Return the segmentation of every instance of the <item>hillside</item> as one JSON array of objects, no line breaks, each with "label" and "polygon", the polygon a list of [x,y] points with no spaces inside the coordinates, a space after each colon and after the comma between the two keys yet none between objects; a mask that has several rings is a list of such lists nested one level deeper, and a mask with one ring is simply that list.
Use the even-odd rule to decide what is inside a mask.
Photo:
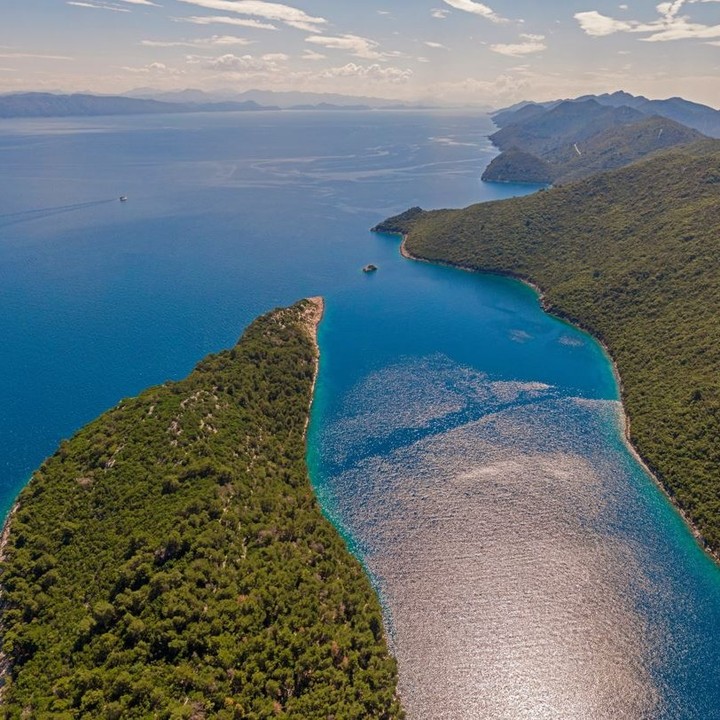
[{"label": "hillside", "polygon": [[666,118],[654,116],[635,123],[607,129],[586,140],[568,145],[557,150],[553,157],[552,172],[556,181],[565,181],[587,177],[595,173],[622,167],[655,153],[681,145],[685,145],[705,139],[702,134]]},{"label": "hillside", "polygon": [[[602,105],[619,108],[626,107],[634,109],[648,116],[658,115],[677,122],[711,137],[720,138],[720,110],[678,97],[659,100],[651,100],[643,96],[636,96],[623,91],[596,95],[585,95],[569,101],[572,102],[583,102],[591,100]],[[523,119],[531,112],[536,112],[538,108],[547,110],[567,101],[556,100],[540,103],[524,102],[498,110],[493,115],[493,119],[498,127]],[[531,109],[517,113],[527,107]]]},{"label": "hillside", "polygon": [[557,178],[554,168],[547,162],[533,154],[521,150],[515,147],[511,147],[494,158],[487,167],[482,176],[482,181],[539,184],[550,184]]},{"label": "hillside", "polygon": [[624,92],[618,92],[610,94],[587,96],[604,105],[619,106],[623,105],[632,107],[648,115],[658,115],[675,121],[711,137],[720,137],[720,111],[705,105],[689,101],[679,97],[657,100],[650,100],[642,96],[634,96]]},{"label": "hillside", "polygon": [[278,108],[262,106],[252,101],[207,103],[187,102],[183,103],[158,101],[151,99],[140,99],[117,96],[100,96],[83,94],[61,95],[46,93],[21,93],[0,96],[0,118],[35,117],[70,117],[141,114],[153,114],[273,110]]},{"label": "hillside", "polygon": [[379,604],[359,563],[350,556],[336,531],[322,515],[309,483],[305,463],[305,432],[317,359],[313,338],[321,302],[304,301],[290,308],[269,313],[252,324],[234,349],[204,359],[186,380],[156,387],[119,404],[62,445],[33,476],[9,522],[1,571],[3,649],[9,664],[0,712],[4,718],[211,718],[215,719],[402,718],[395,695],[396,667],[386,648]]},{"label": "hillside", "polygon": [[581,102],[567,101],[542,112],[531,112],[528,116],[524,116],[525,108],[518,111],[519,119],[507,124],[489,137],[501,151],[516,147],[546,159],[552,156],[553,152],[570,144],[583,141],[609,128],[629,124],[644,119],[643,114],[630,108],[617,108],[603,106],[593,100]]},{"label": "hillside", "polygon": [[521,122],[535,116],[542,114],[548,108],[541,104],[529,102],[500,110],[492,114],[493,121],[497,127],[502,128],[507,124]]},{"label": "hillside", "polygon": [[583,326],[607,344],[621,375],[623,400],[631,422],[630,439],[680,507],[700,531],[711,550],[720,551],[720,324],[720,141],[707,141],[663,153],[630,166],[521,198],[475,205],[466,209],[423,212],[417,208],[378,225],[378,231],[407,233],[406,249],[417,257],[527,278],[542,287],[547,308]]},{"label": "hillside", "polygon": [[582,101],[567,101],[546,109],[536,105],[527,105],[515,111],[498,115],[504,126],[490,138],[502,152],[489,166],[481,178],[486,181],[522,181],[525,172],[529,173],[524,181],[531,182],[543,174],[550,178],[545,182],[556,182],[582,178],[597,172],[624,166],[654,152],[678,145],[692,143],[704,138],[702,134],[673,121],[659,116],[648,117],[639,111],[628,107],[604,106],[592,99]]}]

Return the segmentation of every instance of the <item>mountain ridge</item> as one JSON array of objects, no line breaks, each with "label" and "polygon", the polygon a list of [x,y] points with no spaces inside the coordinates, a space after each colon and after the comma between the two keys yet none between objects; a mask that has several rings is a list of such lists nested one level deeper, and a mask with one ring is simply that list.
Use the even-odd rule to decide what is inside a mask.
[{"label": "mountain ridge", "polygon": [[499,127],[513,120],[513,114],[527,106],[536,106],[548,110],[564,102],[583,102],[591,99],[599,104],[614,107],[626,106],[642,112],[647,115],[657,115],[671,119],[698,131],[710,137],[720,138],[720,110],[679,97],[652,100],[642,96],[637,96],[621,90],[612,93],[596,94],[588,94],[573,98],[540,102],[524,101],[508,107],[499,109],[490,114]]},{"label": "mountain ridge", "polygon": [[621,167],[653,153],[673,146],[692,143],[706,138],[703,134],[670,118],[647,114],[626,105],[605,105],[591,97],[557,103],[548,108],[535,104],[525,105],[515,110],[502,112],[495,117],[502,127],[489,137],[502,153],[491,162],[481,178],[486,181],[537,182],[541,176],[548,183],[578,179],[600,171]]}]

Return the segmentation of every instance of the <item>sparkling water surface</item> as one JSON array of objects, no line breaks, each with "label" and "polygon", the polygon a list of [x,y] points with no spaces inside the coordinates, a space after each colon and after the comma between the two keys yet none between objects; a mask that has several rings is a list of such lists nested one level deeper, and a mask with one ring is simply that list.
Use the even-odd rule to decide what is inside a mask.
[{"label": "sparkling water surface", "polygon": [[[322,361],[310,427],[308,457],[313,480],[324,508],[364,564],[381,595],[391,642],[400,664],[400,691],[410,719],[720,719],[720,573],[622,443],[616,383],[606,357],[593,339],[541,311],[533,290],[513,281],[403,260],[395,238],[368,233],[377,220],[413,205],[447,208],[529,192],[531,187],[482,184],[478,176],[495,153],[486,137],[493,127],[487,117],[448,112],[292,113],[288,112],[0,122],[0,501],[6,511],[31,472],[60,440],[110,406],[152,384],[184,376],[204,354],[229,346],[257,313],[320,293],[328,303],[320,333]],[[381,269],[370,276],[360,271],[370,261]]]}]

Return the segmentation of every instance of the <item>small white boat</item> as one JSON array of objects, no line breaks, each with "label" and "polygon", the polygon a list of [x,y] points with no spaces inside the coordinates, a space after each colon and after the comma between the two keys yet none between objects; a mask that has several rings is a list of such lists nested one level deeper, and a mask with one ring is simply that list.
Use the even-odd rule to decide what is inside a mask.
[{"label": "small white boat", "polygon": [[128,199],[127,196],[123,195],[119,197],[119,201],[122,202],[127,202]]}]

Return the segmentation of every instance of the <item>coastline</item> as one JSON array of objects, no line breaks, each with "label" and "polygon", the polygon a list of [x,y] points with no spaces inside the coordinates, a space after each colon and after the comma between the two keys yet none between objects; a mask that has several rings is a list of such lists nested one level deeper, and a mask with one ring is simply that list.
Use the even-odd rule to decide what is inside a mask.
[{"label": "coastline", "polygon": [[[306,453],[305,462],[308,480],[314,496],[323,515],[333,527],[342,540],[348,554],[357,560],[361,566],[364,574],[370,583],[372,590],[381,606],[383,624],[384,640],[389,653],[392,657],[396,657],[392,629],[392,624],[388,609],[382,601],[379,587],[369,570],[363,558],[352,550],[345,534],[342,529],[327,513],[324,505],[321,501],[313,480],[307,454],[307,437],[319,374],[320,352],[318,333],[319,327],[325,313],[325,299],[321,296],[312,296],[305,299],[309,306],[301,319],[302,324],[313,346],[315,365],[304,431],[306,443]],[[402,700],[396,687],[395,697],[401,704]],[[0,687],[0,699],[2,690]]]},{"label": "coastline", "polygon": [[[319,347],[317,335],[317,331],[324,313],[324,299],[319,296],[306,298],[307,305],[299,321],[314,349],[314,374],[311,388],[310,397],[304,430],[306,435],[310,417],[310,408],[312,404],[316,384],[318,376],[319,362]],[[0,533],[0,565],[7,559],[5,553],[9,539],[12,522],[20,507],[20,503],[16,500],[8,513]],[[3,701],[3,696],[7,685],[6,681],[11,669],[11,662],[7,655],[0,650],[0,706]],[[0,640],[4,634],[4,629],[1,614],[0,617]],[[0,610],[3,605],[0,587]]]},{"label": "coastline", "polygon": [[602,348],[611,365],[620,396],[619,401],[618,423],[625,447],[646,474],[663,494],[683,520],[701,550],[717,564],[720,565],[720,551],[712,550],[707,544],[703,535],[670,493],[661,480],[651,468],[649,462],[645,459],[634,445],[631,438],[631,421],[624,404],[622,379],[616,362],[608,345],[589,328],[575,318],[570,317],[547,302],[543,289],[527,277],[508,271],[485,270],[446,261],[434,261],[414,255],[407,248],[408,235],[404,233],[383,232],[388,235],[401,236],[400,253],[405,259],[452,268],[473,273],[482,273],[515,279],[536,291],[542,310],[589,334]]},{"label": "coastline", "polygon": [[318,330],[325,311],[325,302],[322,296],[314,296],[305,299],[309,306],[303,314],[301,322],[314,349],[314,374],[310,391],[310,396],[304,430],[304,435],[307,436],[312,406],[319,374],[320,349],[318,339]]},{"label": "coastline", "polygon": [[[0,564],[5,561],[5,552],[9,538],[11,526],[11,522],[16,514],[20,506],[18,501],[16,500],[9,512],[4,522],[0,536]],[[6,679],[10,671],[11,664],[10,660],[6,654],[0,650],[0,704],[2,704],[3,697],[6,685]],[[4,636],[4,623],[0,614],[0,641]],[[0,587],[0,610],[3,606],[2,591]]]},{"label": "coastline", "polygon": [[[325,307],[322,297],[309,297],[288,308],[279,308],[261,316],[252,324],[253,332],[247,329],[232,351],[221,351],[201,360],[188,378],[177,381],[172,391],[167,384],[153,388],[147,398],[139,396],[127,416],[119,419],[114,415],[107,421],[114,432],[122,433],[127,446],[139,453],[128,452],[130,471],[112,477],[107,483],[127,490],[124,496],[132,498],[119,513],[113,513],[113,505],[124,498],[115,496],[105,506],[109,511],[106,517],[116,516],[113,521],[121,531],[112,534],[119,545],[110,549],[114,556],[122,559],[129,526],[137,516],[142,518],[139,527],[159,526],[164,523],[165,529],[154,529],[155,535],[147,535],[148,558],[156,547],[165,548],[168,526],[172,528],[189,515],[184,508],[201,508],[200,513],[212,503],[213,516],[203,516],[202,521],[182,527],[183,538],[190,538],[192,532],[205,533],[212,522],[213,533],[222,533],[224,544],[213,535],[213,547],[225,547],[224,556],[214,555],[208,566],[217,579],[216,584],[204,583],[200,602],[205,602],[205,613],[218,618],[222,613],[213,614],[213,587],[228,587],[233,596],[244,591],[237,603],[258,597],[258,605],[270,596],[275,600],[273,622],[282,628],[301,627],[321,650],[321,655],[338,659],[339,648],[361,647],[368,658],[367,667],[354,668],[346,661],[337,675],[326,681],[323,676],[307,690],[307,707],[345,708],[350,702],[357,702],[363,716],[370,716],[375,708],[385,706],[384,717],[400,719],[403,715],[398,700],[396,662],[391,655],[387,639],[380,637],[378,629],[382,624],[381,608],[377,596],[361,566],[355,560],[340,536],[322,516],[320,505],[313,499],[307,469],[297,463],[304,449],[305,431],[319,364],[319,347],[317,331]],[[68,550],[69,558],[61,553],[67,543],[55,536],[51,549],[58,560],[55,566],[66,586],[57,598],[62,610],[37,617],[37,627],[51,627],[43,636],[52,638],[37,648],[38,655],[58,657],[59,661],[43,666],[42,675],[35,672],[35,666],[26,663],[26,656],[9,647],[7,657],[0,654],[0,675],[6,683],[0,682],[0,705],[9,712],[19,712],[26,707],[33,717],[41,702],[37,697],[49,697],[51,703],[54,696],[54,677],[47,681],[46,667],[65,667],[72,658],[71,683],[75,677],[81,690],[83,668],[102,669],[107,656],[93,653],[75,661],[76,645],[74,632],[84,633],[75,610],[81,607],[86,611],[80,619],[92,616],[92,602],[100,598],[104,608],[116,598],[111,592],[116,582],[113,573],[121,571],[122,560],[116,565],[104,557],[99,561],[108,573],[98,587],[75,581],[75,565],[81,564],[80,572],[97,576],[96,563],[86,572],[87,556],[81,548],[93,547],[97,537],[104,539],[108,532],[106,522],[93,523],[94,504],[85,514],[91,521],[80,524],[80,518],[72,517],[67,508],[74,512],[76,507],[66,485],[75,490],[75,465],[66,476],[62,474],[62,463],[58,461],[60,481],[47,488],[52,502],[25,494],[22,500],[22,510],[29,516],[36,511],[33,530],[28,532],[29,546],[36,542],[43,548],[50,547],[49,530],[69,517],[78,522],[77,549]],[[197,420],[208,416],[217,418],[216,430],[205,435],[196,435],[193,439],[200,449],[199,456],[208,458],[201,467],[202,474],[192,475],[204,485],[176,502],[174,497],[161,508],[156,496],[173,494],[162,492],[163,467],[155,479],[151,478],[164,459],[162,452],[172,441],[167,438],[167,423],[177,415],[178,404],[184,408],[188,398],[204,402],[190,417],[186,427],[194,427]],[[226,630],[213,628],[215,634],[232,632],[234,645],[243,644],[236,657],[268,657],[290,672],[313,674],[319,662],[314,655],[302,655],[304,644],[291,659],[281,655],[283,645],[281,638],[273,645],[276,638],[265,640],[262,616],[242,626],[243,633],[235,633],[229,625]],[[0,634],[23,633],[28,621],[15,613],[11,617],[8,610],[29,605],[24,596],[18,601],[9,579],[32,574],[24,572],[24,566],[18,567],[18,558],[11,544],[21,513],[15,514],[15,528],[10,522],[5,529],[7,555],[4,580],[9,584],[4,590],[5,617],[0,617]],[[214,710],[231,705],[246,707],[262,707],[261,714],[268,704],[262,696],[264,686],[246,681],[247,691],[237,684],[228,684],[228,690],[216,691],[214,687],[207,690],[207,701],[203,696],[201,707]],[[155,671],[151,681],[155,687],[168,687],[158,701],[167,703],[168,714],[181,706],[183,699],[173,684],[175,657],[164,656],[145,660],[164,664],[168,671]],[[333,582],[328,584],[320,572],[306,575],[305,569],[318,556],[331,568]],[[227,660],[212,646],[208,645],[201,661],[207,666],[228,667]],[[333,613],[348,596],[358,603],[363,614],[352,612],[337,618]],[[143,601],[143,625],[149,627],[153,618],[162,616],[162,602],[153,608]],[[103,702],[119,702],[110,678],[105,685],[92,689],[103,693]],[[163,565],[169,559],[176,561],[173,567],[179,578],[183,567],[193,561],[180,555],[163,558]],[[156,405],[162,409],[154,414],[161,419],[147,432],[144,427],[133,434],[145,418],[151,416]],[[134,463],[137,457],[141,458],[143,470],[140,481],[148,479],[143,487],[136,488],[132,481],[137,474]],[[193,447],[189,444],[176,450],[174,458],[192,458]],[[184,637],[195,638],[184,625],[174,631],[179,643],[185,642]],[[246,445],[238,447],[238,427],[248,430]],[[257,546],[246,563],[246,540],[249,546],[257,537]],[[142,673],[142,664],[133,659],[128,673]],[[113,628],[123,621],[120,611],[112,610]],[[85,447],[81,438],[68,441],[78,446],[78,452],[81,456]],[[233,679],[221,670],[216,673],[223,682],[232,683]],[[132,698],[124,702],[121,714],[134,707]],[[283,404],[283,394],[292,391],[290,399],[282,405],[274,403],[277,396]],[[75,491],[84,497],[93,490],[91,485]],[[332,683],[333,695],[323,691],[323,682]],[[278,552],[261,550],[275,541]],[[102,421],[95,421],[102,435],[107,435]],[[250,469],[256,459],[260,472],[250,474]],[[80,695],[74,694],[71,699],[80,710]],[[161,564],[149,560],[150,573]],[[18,697],[27,687],[31,697]],[[243,699],[254,694],[260,697],[258,701]],[[26,594],[31,598],[38,593],[34,588]],[[42,509],[53,508],[50,515],[43,514]],[[222,516],[227,510],[233,513],[226,520]],[[217,446],[211,442],[214,436],[219,436]],[[282,472],[273,473],[274,467],[283,467]],[[214,467],[224,474],[213,476]],[[87,638],[96,637],[100,634],[88,632]],[[271,595],[265,595],[265,586],[271,589]],[[229,704],[227,697],[240,698]],[[85,535],[80,532],[81,527],[89,528]],[[245,617],[247,613],[239,609],[236,613]],[[88,595],[87,587],[92,587],[92,595]],[[277,695],[276,709],[282,696]],[[298,693],[305,691],[305,686],[300,686]],[[121,660],[109,667],[116,668]],[[263,471],[269,467],[271,472],[267,474]],[[301,508],[299,516],[294,508]],[[280,594],[282,605],[276,600]],[[333,667],[340,667],[339,659]],[[252,642],[258,636],[262,641]],[[154,558],[160,557],[155,549]],[[238,534],[237,527],[245,531]]]},{"label": "coastline", "polygon": [[19,502],[16,500],[9,512],[4,522],[0,536],[0,563],[4,562],[5,558],[5,551],[9,538],[11,521],[19,509]]}]

